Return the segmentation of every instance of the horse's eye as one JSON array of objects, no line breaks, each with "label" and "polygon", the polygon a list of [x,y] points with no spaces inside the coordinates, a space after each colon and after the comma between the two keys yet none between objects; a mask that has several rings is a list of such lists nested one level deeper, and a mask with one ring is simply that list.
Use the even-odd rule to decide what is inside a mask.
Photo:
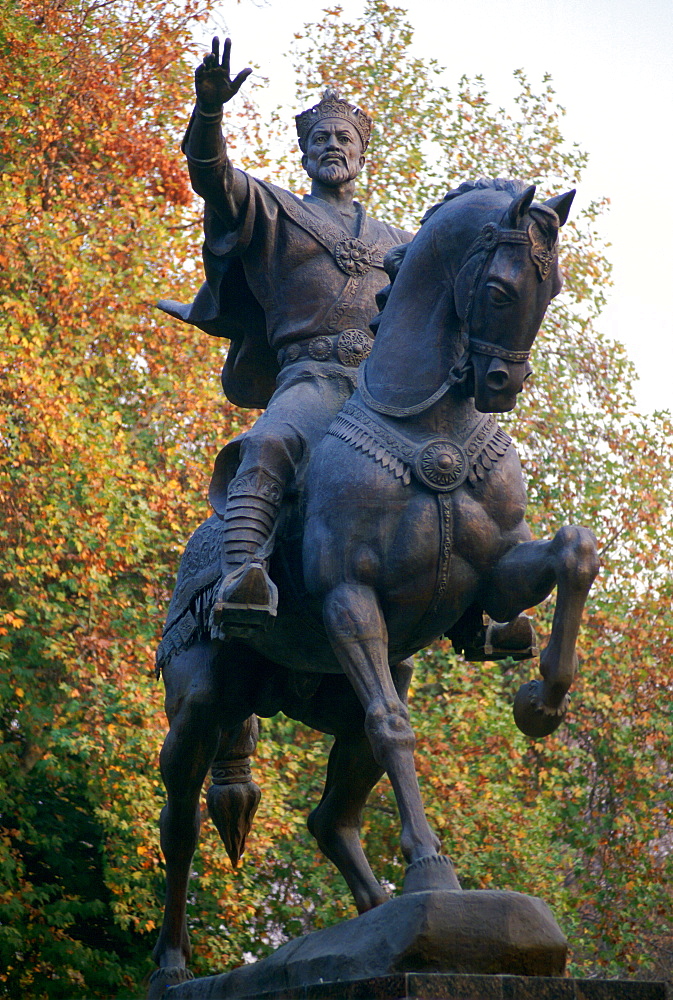
[{"label": "horse's eye", "polygon": [[514,296],[499,283],[492,282],[488,282],[487,285],[489,296],[492,303],[496,306],[505,306],[511,304],[514,300]]}]

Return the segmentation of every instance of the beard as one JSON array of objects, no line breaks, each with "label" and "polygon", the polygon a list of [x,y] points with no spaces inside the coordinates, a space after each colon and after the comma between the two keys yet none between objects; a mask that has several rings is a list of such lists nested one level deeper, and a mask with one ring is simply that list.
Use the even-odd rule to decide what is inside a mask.
[{"label": "beard", "polygon": [[353,179],[351,172],[345,162],[332,161],[319,166],[317,172],[317,179],[322,183],[328,185],[335,185],[347,182]]}]

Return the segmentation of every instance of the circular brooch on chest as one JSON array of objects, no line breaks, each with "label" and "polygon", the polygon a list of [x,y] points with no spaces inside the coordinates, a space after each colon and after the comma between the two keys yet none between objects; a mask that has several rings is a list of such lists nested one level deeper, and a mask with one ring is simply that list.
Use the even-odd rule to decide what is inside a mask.
[{"label": "circular brooch on chest", "polygon": [[468,470],[468,463],[463,449],[458,445],[446,439],[435,439],[422,447],[415,460],[415,472],[419,480],[431,489],[438,491],[449,491],[455,489],[463,483],[467,476]]},{"label": "circular brooch on chest", "polygon": [[334,250],[335,261],[341,270],[352,276],[359,276],[369,271],[372,265],[372,256],[369,247],[357,238],[347,238],[339,241]]}]

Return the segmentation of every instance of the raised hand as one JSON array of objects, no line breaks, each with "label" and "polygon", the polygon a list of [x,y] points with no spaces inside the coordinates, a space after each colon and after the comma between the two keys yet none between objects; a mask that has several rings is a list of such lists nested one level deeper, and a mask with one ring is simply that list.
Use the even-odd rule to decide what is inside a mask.
[{"label": "raised hand", "polygon": [[245,80],[252,72],[252,68],[246,68],[239,72],[232,81],[230,74],[230,59],[231,41],[228,37],[224,43],[221,62],[219,57],[220,43],[219,38],[215,36],[212,43],[212,51],[205,56],[202,63],[198,66],[195,72],[195,83],[196,97],[199,105],[205,112],[212,112],[220,109],[223,104],[231,100],[238,91]]}]

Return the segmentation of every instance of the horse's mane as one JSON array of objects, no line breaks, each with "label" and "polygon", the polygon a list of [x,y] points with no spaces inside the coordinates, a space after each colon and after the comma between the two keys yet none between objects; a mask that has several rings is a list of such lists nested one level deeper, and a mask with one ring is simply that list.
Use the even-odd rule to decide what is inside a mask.
[{"label": "horse's mane", "polygon": [[[428,208],[421,220],[421,226],[426,222],[447,202],[474,191],[487,189],[507,192],[515,199],[524,192],[527,186],[525,182],[515,178],[495,177],[497,178],[480,177],[475,180],[470,180],[463,182],[455,189],[449,189],[441,200]],[[397,245],[386,254],[383,264],[392,284],[413,241],[413,238],[409,243]],[[381,304],[380,309],[384,308]]]},{"label": "horse's mane", "polygon": [[481,177],[473,181],[465,181],[456,188],[448,191],[442,200],[429,208],[421,220],[421,225],[427,221],[435,212],[447,202],[475,190],[484,190],[488,189],[508,192],[514,200],[525,191],[528,185],[519,179],[499,177],[495,178]]},{"label": "horse's mane", "polygon": [[[508,192],[515,200],[528,186],[520,179],[499,177],[491,178],[481,176],[475,180],[464,181],[456,189],[449,189],[442,199],[427,210],[421,220],[421,227],[440,208],[447,202],[476,190],[488,189]],[[390,284],[380,291],[376,297],[376,303],[380,311],[370,325],[373,331],[376,331],[381,314],[389,296],[394,281],[401,267],[407,252],[414,241],[413,239],[408,243],[396,245],[385,256],[383,263],[384,268],[390,280]]]}]

